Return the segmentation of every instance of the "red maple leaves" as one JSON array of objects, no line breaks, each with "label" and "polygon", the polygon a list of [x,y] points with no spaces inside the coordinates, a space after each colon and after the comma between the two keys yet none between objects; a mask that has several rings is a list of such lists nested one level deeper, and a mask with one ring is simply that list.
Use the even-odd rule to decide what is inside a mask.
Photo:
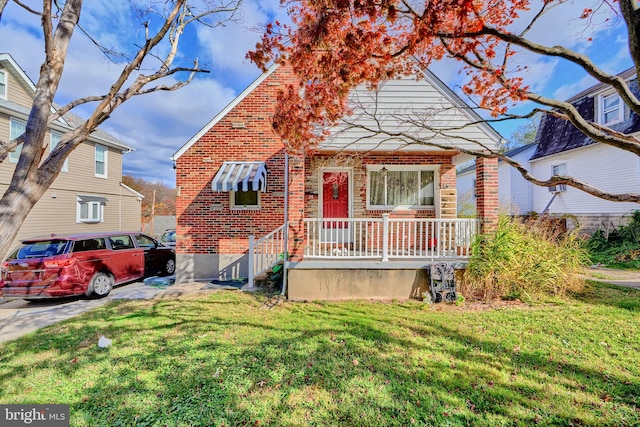
[{"label": "red maple leaves", "polygon": [[[528,89],[508,66],[508,60],[515,53],[510,40],[513,21],[529,9],[530,0],[446,0],[415,2],[396,0],[300,0],[287,3],[293,25],[269,25],[256,49],[247,55],[253,62],[264,68],[273,60],[289,64],[300,79],[302,87],[290,87],[281,94],[274,122],[275,129],[293,149],[305,149],[314,146],[326,136],[326,129],[348,112],[347,97],[351,89],[362,84],[374,87],[380,82],[402,75],[413,75],[416,70],[444,57],[457,59],[470,77],[463,91],[479,99],[479,105],[497,115],[503,113],[512,102],[526,98]],[[559,0],[544,0],[548,5]]]}]

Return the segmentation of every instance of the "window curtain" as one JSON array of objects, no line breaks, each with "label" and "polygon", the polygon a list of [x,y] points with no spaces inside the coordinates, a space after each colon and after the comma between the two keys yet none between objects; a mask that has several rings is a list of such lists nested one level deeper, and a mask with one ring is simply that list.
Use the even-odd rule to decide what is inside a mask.
[{"label": "window curtain", "polygon": [[370,197],[370,205],[379,206],[386,205],[385,198],[385,172],[379,171],[370,171]]},{"label": "window curtain", "polygon": [[369,204],[373,206],[400,206],[404,205],[417,206],[430,206],[434,205],[434,177],[435,175],[433,171],[390,171],[371,171],[369,175]]}]

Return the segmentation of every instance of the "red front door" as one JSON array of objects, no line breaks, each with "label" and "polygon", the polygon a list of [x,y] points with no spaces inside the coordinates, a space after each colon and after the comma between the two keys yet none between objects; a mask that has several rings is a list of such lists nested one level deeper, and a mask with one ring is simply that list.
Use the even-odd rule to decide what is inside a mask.
[{"label": "red front door", "polygon": [[[349,218],[349,181],[348,172],[323,172],[323,218]],[[329,222],[324,225],[327,228],[345,228],[347,224],[343,222]]]}]

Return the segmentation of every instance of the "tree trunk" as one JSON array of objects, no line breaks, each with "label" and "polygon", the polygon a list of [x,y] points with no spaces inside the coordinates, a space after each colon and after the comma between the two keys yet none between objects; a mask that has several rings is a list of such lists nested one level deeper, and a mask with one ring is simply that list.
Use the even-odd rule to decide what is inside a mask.
[{"label": "tree trunk", "polygon": [[[3,230],[0,234],[0,254],[6,255],[12,248],[12,244],[25,220],[28,214],[49,186],[49,185],[36,184],[32,182],[24,181],[19,186],[13,185],[9,187],[0,200],[0,212],[3,212],[0,216],[0,230]],[[55,215],[54,211],[51,215]]]}]

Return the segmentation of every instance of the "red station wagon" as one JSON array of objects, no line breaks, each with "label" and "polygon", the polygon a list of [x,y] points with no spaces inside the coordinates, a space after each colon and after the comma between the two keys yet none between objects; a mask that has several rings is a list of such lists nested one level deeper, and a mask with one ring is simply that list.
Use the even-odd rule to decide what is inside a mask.
[{"label": "red station wagon", "polygon": [[157,274],[172,275],[175,271],[175,253],[173,249],[165,246],[149,236],[138,233],[115,232],[105,233],[42,236],[24,240],[19,248],[12,252],[0,266],[0,296],[34,299],[82,295],[101,297],[108,295],[112,288],[116,285]]}]

